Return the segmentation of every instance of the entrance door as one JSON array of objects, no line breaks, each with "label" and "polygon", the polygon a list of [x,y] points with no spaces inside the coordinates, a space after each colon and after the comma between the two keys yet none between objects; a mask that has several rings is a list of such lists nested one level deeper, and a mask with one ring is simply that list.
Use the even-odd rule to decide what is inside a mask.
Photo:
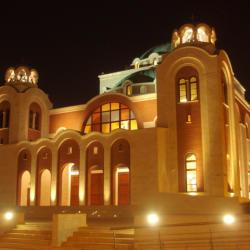
[{"label": "entrance door", "polygon": [[70,202],[71,206],[78,206],[79,204],[79,175],[71,175],[71,200]]},{"label": "entrance door", "polygon": [[129,172],[119,172],[118,170],[118,205],[128,205],[130,201],[130,196],[129,179]]},{"label": "entrance door", "polygon": [[103,179],[103,172],[91,172],[91,177],[90,194],[90,205],[102,205],[104,204],[103,195],[103,184],[104,186]]}]

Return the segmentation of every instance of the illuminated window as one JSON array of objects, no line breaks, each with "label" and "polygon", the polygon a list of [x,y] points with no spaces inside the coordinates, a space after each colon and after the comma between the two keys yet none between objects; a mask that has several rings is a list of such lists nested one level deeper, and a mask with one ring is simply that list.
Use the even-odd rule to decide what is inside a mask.
[{"label": "illuminated window", "polygon": [[206,33],[206,28],[204,27],[199,27],[197,30],[197,35],[196,33],[197,39],[198,41],[203,42],[209,42],[209,38],[207,32]]},{"label": "illuminated window", "polygon": [[126,94],[127,96],[131,96],[132,94],[132,86],[131,85],[127,85],[126,88]]},{"label": "illuminated window", "polygon": [[137,122],[134,114],[127,106],[120,103],[113,102],[111,103],[106,103],[102,105],[93,112],[88,119],[84,128],[84,133],[86,134],[91,132],[96,131],[104,133],[110,133],[111,131],[119,128],[129,130],[134,130],[138,129]]},{"label": "illuminated window", "polygon": [[185,161],[186,173],[186,188],[187,192],[196,192],[197,190],[197,167],[196,156],[193,154],[188,154],[186,157]]},{"label": "illuminated window", "polygon": [[182,43],[192,42],[191,41],[193,40],[193,29],[188,27],[186,27],[183,33],[182,39]]},{"label": "illuminated window", "polygon": [[190,100],[193,101],[198,99],[197,88],[197,78],[195,77],[191,77],[190,80]]},{"label": "illuminated window", "polygon": [[3,101],[5,102],[0,103],[0,128],[8,128],[9,126],[10,110],[10,106],[8,102],[7,101]]},{"label": "illuminated window", "polygon": [[186,84],[186,80],[184,79],[180,79],[179,84],[179,101],[182,102],[186,102],[187,100],[187,93]]},{"label": "illuminated window", "polygon": [[194,101],[198,100],[198,81],[196,77],[193,76],[189,78],[181,78],[179,81],[179,102],[183,103],[184,102],[190,101]]}]

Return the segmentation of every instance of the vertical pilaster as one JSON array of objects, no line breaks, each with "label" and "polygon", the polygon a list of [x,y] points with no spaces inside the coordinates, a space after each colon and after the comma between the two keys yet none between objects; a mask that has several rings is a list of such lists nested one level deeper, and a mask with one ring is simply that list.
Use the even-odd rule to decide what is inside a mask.
[{"label": "vertical pilaster", "polygon": [[30,205],[33,206],[35,205],[36,193],[36,159],[37,155],[36,157],[36,152],[33,152],[32,150],[31,157],[31,170],[30,187]]},{"label": "vertical pilaster", "polygon": [[85,151],[86,150],[82,149],[80,151],[80,158],[79,175],[79,205],[85,205],[86,203],[86,164],[85,155]]},{"label": "vertical pilaster", "polygon": [[110,205],[111,203],[111,151],[110,147],[106,147],[108,146],[104,147],[104,205]]},{"label": "vertical pilaster", "polygon": [[58,196],[57,191],[57,183],[58,165],[58,153],[56,148],[52,150],[52,160],[51,177],[51,206],[55,206],[57,203]]}]

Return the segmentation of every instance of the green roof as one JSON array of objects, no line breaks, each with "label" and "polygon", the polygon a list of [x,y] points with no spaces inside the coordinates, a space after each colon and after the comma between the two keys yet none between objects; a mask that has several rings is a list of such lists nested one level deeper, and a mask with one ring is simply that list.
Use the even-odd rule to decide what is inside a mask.
[{"label": "green roof", "polygon": [[120,87],[125,82],[123,81],[130,80],[133,84],[144,82],[150,82],[154,81],[155,77],[155,68],[152,68],[148,69],[135,72],[127,76],[119,81],[114,88]]},{"label": "green roof", "polygon": [[165,44],[159,45],[151,48],[141,55],[140,58],[141,60],[149,57],[150,54],[154,53],[158,53],[159,55],[163,54],[167,52],[171,52],[172,50],[172,48],[171,43],[167,43]]}]

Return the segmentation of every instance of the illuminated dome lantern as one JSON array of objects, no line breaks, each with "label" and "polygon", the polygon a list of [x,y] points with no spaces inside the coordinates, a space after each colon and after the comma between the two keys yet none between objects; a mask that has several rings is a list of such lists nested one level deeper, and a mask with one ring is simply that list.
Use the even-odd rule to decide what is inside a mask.
[{"label": "illuminated dome lantern", "polygon": [[8,85],[12,86],[19,92],[23,92],[29,88],[36,87],[37,87],[38,78],[39,78],[38,72],[34,69],[31,69],[25,66],[20,66],[16,68],[16,69],[12,67],[8,68],[5,74],[5,84]]},{"label": "illuminated dome lantern", "polygon": [[186,24],[182,26],[177,30],[174,31],[172,35],[172,48],[176,48],[180,46],[193,45],[191,46],[207,47],[211,49],[212,47],[214,48],[216,40],[216,34],[213,28],[203,23],[201,23],[197,25],[190,24]]}]

